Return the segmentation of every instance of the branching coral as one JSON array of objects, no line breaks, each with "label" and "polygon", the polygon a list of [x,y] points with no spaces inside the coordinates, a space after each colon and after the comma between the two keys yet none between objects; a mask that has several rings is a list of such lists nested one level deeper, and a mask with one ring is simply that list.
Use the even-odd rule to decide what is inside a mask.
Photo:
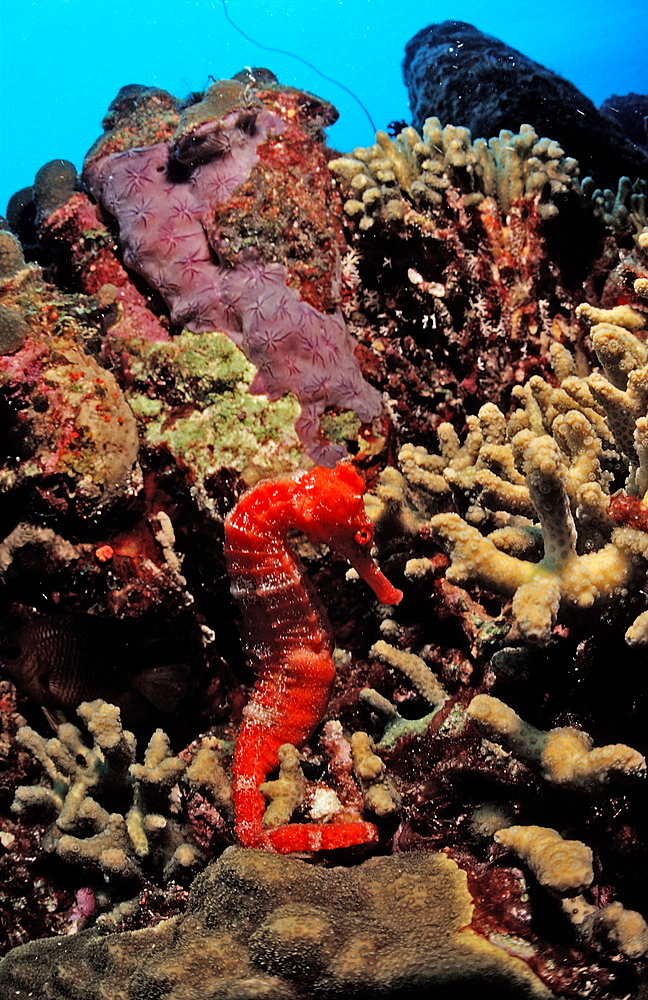
[{"label": "branching coral", "polygon": [[545,780],[554,785],[568,789],[595,792],[604,788],[614,776],[625,775],[635,777],[645,775],[646,762],[643,756],[631,747],[621,744],[595,748],[588,734],[570,727],[555,728],[548,732],[542,731],[523,721],[512,709],[497,698],[482,694],[474,697],[467,709],[467,716],[487,738],[501,744],[518,758],[532,768],[539,770]]},{"label": "branching coral", "polygon": [[592,178],[585,178],[582,185],[583,191],[591,198],[595,213],[605,224],[611,230],[618,233],[640,233],[648,223],[647,199],[648,189],[648,181],[638,178],[634,182],[628,177],[620,177],[616,190],[595,188]]},{"label": "branching coral", "polygon": [[[451,491],[466,514],[438,513],[429,520],[432,531],[451,553],[452,563],[447,576],[452,583],[475,583],[513,598],[513,615],[522,637],[546,643],[562,608],[584,608],[610,601],[641,580],[648,550],[643,533],[616,506],[608,507],[620,464],[626,463],[625,487],[629,495],[643,497],[648,487],[648,450],[645,443],[648,411],[646,349],[637,332],[644,328],[644,314],[624,305],[607,311],[584,305],[577,310],[583,319],[593,323],[592,341],[603,370],[584,377],[576,375],[573,359],[559,343],[551,351],[559,387],[536,375],[514,392],[520,408],[508,418],[490,403],[468,420],[468,434],[462,446],[452,427],[440,427],[441,456],[429,456],[424,449],[403,448],[400,467],[409,485],[444,503]],[[641,641],[643,619],[628,632],[628,641]],[[544,550],[539,562],[534,552],[540,532]]]},{"label": "branching coral", "polygon": [[[357,148],[350,155],[331,161],[330,168],[341,177],[352,196],[345,202],[345,211],[351,216],[360,216],[360,229],[370,229],[379,215],[384,223],[414,222],[418,207],[438,206],[448,199],[452,202],[457,190],[468,192],[463,201],[466,207],[480,203],[483,198],[494,198],[503,215],[507,215],[513,203],[522,198],[531,199],[540,195],[539,209],[541,217],[548,218],[558,211],[551,197],[573,189],[578,166],[574,159],[566,157],[558,144],[545,138],[541,139],[530,125],[523,125],[517,136],[505,129],[489,141],[479,139],[472,143],[469,129],[448,125],[442,128],[438,118],[426,119],[421,136],[412,126],[405,129],[393,140],[384,132],[377,132],[376,144],[365,149]],[[420,217],[417,224],[430,226],[431,222]]]},{"label": "branching coral", "polygon": [[577,607],[590,607],[597,601],[607,599],[628,585],[635,575],[636,565],[633,557],[610,542],[597,551],[578,555],[576,530],[564,481],[563,464],[558,445],[553,438],[544,435],[530,440],[523,451],[526,485],[542,531],[544,550],[544,557],[538,564],[500,550],[496,541],[482,536],[478,529],[467,524],[456,514],[437,514],[429,522],[436,535],[451,551],[453,563],[447,578],[453,583],[464,583],[475,580],[490,589],[514,595],[513,612],[521,634],[531,640],[542,641],[547,639],[554,624],[561,604]]},{"label": "branching coral", "polygon": [[[88,747],[80,730],[70,723],[60,724],[56,737],[46,740],[27,725],[18,731],[17,738],[41,763],[51,784],[17,788],[13,808],[18,815],[34,810],[57,814],[49,835],[49,848],[64,859],[101,872],[108,880],[141,878],[140,862],[154,855],[171,869],[178,865],[192,869],[199,857],[199,851],[185,840],[177,824],[157,811],[185,771],[185,762],[171,755],[168,738],[160,729],[151,737],[142,765],[135,762],[136,743],[133,734],[122,729],[118,708],[98,700],[81,704],[77,712],[93,738],[93,747]],[[99,803],[103,796],[109,800],[116,795],[129,801],[122,812],[109,812]]]},{"label": "branching coral", "polygon": [[648,954],[648,925],[640,913],[634,910],[628,910],[619,901],[613,902],[602,908],[598,908],[589,903],[583,896],[564,898],[563,909],[578,931],[579,937],[590,945],[597,944],[602,938],[613,950],[633,959],[638,959]]},{"label": "branching coral", "polygon": [[433,709],[419,719],[407,719],[402,717],[394,705],[372,688],[365,688],[360,693],[361,699],[384,721],[385,727],[382,737],[377,745],[379,749],[390,748],[401,738],[426,731],[430,722],[447,701],[449,696],[438,679],[422,658],[413,653],[401,650],[383,640],[379,640],[371,648],[370,653],[389,666],[405,675],[423,698]]},{"label": "branching coral", "polygon": [[537,826],[511,826],[500,830],[495,835],[496,842],[513,851],[525,861],[541,884],[563,896],[580,892],[591,884],[594,878],[592,850],[580,841],[566,840],[556,830]]}]

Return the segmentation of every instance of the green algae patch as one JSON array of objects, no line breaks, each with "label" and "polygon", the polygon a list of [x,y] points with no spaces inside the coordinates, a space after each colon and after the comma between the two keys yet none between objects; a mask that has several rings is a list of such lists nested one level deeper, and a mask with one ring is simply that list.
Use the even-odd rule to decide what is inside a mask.
[{"label": "green algae patch", "polygon": [[357,440],[361,422],[354,410],[346,410],[339,413],[325,412],[320,421],[320,428],[324,437],[335,444],[348,444]]},{"label": "green algae patch", "polygon": [[294,471],[304,465],[303,448],[295,431],[295,423],[301,411],[297,399],[290,393],[271,403],[264,395],[252,395],[248,389],[257,370],[224,333],[212,332],[195,334],[186,330],[170,342],[128,341],[130,373],[134,381],[129,397],[129,403],[138,420],[142,442],[153,448],[165,447],[181,465],[189,469],[197,485],[223,468],[235,469],[251,484],[263,476]]}]

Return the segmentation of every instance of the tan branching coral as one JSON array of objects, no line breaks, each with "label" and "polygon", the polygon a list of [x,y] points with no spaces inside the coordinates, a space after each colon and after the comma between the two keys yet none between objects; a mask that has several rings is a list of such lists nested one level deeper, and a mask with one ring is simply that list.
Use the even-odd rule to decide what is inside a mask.
[{"label": "tan branching coral", "polygon": [[349,195],[344,207],[348,215],[360,217],[360,229],[370,229],[380,217],[383,223],[399,223],[418,211],[439,206],[457,190],[465,190],[464,203],[466,207],[480,203],[485,197],[494,199],[503,215],[507,214],[512,203],[518,199],[542,196],[539,205],[540,215],[548,217],[558,212],[551,196],[572,189],[577,171],[576,161],[566,157],[558,144],[548,139],[540,139],[531,126],[522,124],[519,135],[504,129],[488,142],[478,138],[473,144],[469,129],[448,125],[442,128],[438,119],[430,118],[424,124],[421,137],[413,127],[407,127],[393,140],[384,132],[376,133],[376,144],[367,148],[356,148],[352,154],[331,161],[329,166],[342,181]]},{"label": "tan branching coral", "polygon": [[[56,737],[45,739],[27,725],[18,730],[17,738],[41,763],[51,784],[17,788],[12,809],[19,814],[34,810],[53,813],[57,816],[45,844],[62,858],[102,872],[108,879],[140,877],[139,861],[158,851],[165,863],[192,867],[199,858],[199,851],[185,840],[176,824],[160,813],[154,806],[164,804],[165,797],[185,772],[185,762],[171,754],[168,738],[160,729],[154,733],[147,747],[143,764],[135,763],[136,743],[133,734],[123,729],[118,707],[99,700],[80,704],[78,712],[93,740],[93,747],[88,746],[81,731],[70,722],[59,725]],[[125,812],[108,812],[99,801],[106,793],[114,795],[116,790],[131,801]]]},{"label": "tan branching coral", "polygon": [[301,767],[298,750],[291,744],[284,744],[278,749],[279,775],[276,779],[265,781],[259,786],[260,790],[269,801],[263,817],[263,825],[267,828],[273,828],[289,822],[296,808],[303,802],[306,786],[306,782]]},{"label": "tan branching coral", "polygon": [[386,774],[386,767],[382,759],[374,752],[375,746],[366,732],[358,731],[351,736],[351,746],[354,772],[359,782],[365,807],[377,815],[383,817],[394,813],[399,810],[401,800],[399,794]]},{"label": "tan branching coral", "polygon": [[609,229],[616,233],[639,232],[648,224],[648,181],[638,178],[633,182],[627,175],[619,179],[616,190],[594,188],[594,183],[590,177],[584,179],[581,186],[584,193],[591,198],[595,213]]},{"label": "tan branching coral", "polygon": [[[603,370],[580,376],[573,356],[559,343],[552,344],[551,354],[558,386],[537,375],[513,391],[519,408],[507,418],[494,404],[486,404],[467,421],[468,429],[463,443],[448,423],[439,427],[440,455],[430,455],[423,447],[404,446],[399,457],[405,496],[426,493],[428,510],[454,496],[461,513],[435,513],[428,524],[452,557],[447,580],[462,585],[473,583],[513,598],[512,611],[520,634],[529,641],[546,642],[563,609],[582,609],[604,604],[640,584],[648,555],[648,537],[635,520],[611,514],[610,501],[619,467],[626,463],[625,491],[642,502],[648,490],[648,352],[642,335],[647,321],[644,312],[625,304],[608,310],[582,305],[577,312],[582,321],[592,324],[591,340]],[[634,644],[648,640],[648,617],[641,616],[628,630],[627,640]],[[390,510],[397,510],[398,482],[391,482]],[[389,503],[377,510],[379,525],[386,514]],[[409,568],[411,575],[421,575],[419,561]],[[640,247],[648,243],[647,232],[638,239]],[[425,505],[418,502],[418,517],[422,518]]]},{"label": "tan branching coral", "polygon": [[416,654],[405,651],[399,650],[383,640],[379,640],[370,648],[370,653],[390,666],[394,667],[408,678],[426,701],[434,707],[439,707],[449,698],[447,693],[435,675],[425,662]]},{"label": "tan branching coral", "polygon": [[594,748],[592,738],[586,733],[570,727],[564,727],[543,731],[525,722],[506,703],[489,695],[481,694],[473,698],[467,709],[468,717],[485,737],[500,744],[517,758],[540,773],[548,783],[565,788],[587,791],[603,789],[614,775],[643,776],[646,770],[646,759],[637,751],[623,744]]},{"label": "tan branching coral", "polygon": [[591,885],[594,878],[592,850],[580,841],[564,839],[556,830],[538,826],[511,826],[500,830],[495,835],[496,841],[516,854],[525,862],[542,885],[561,895],[576,894]]},{"label": "tan branching coral", "polygon": [[[401,650],[382,639],[372,646],[370,651],[376,658],[405,676],[430,706],[432,710],[420,718],[414,719],[403,718],[392,703],[373,688],[364,688],[360,693],[360,697],[384,722],[385,726],[382,738],[377,745],[377,749],[387,749],[392,747],[403,737],[425,732],[433,718],[446,702],[449,696],[440,681],[422,658],[411,652]],[[387,631],[384,626],[391,624],[388,618],[383,625],[383,632]]]},{"label": "tan branching coral", "polygon": [[199,749],[195,752],[185,773],[185,778],[191,788],[202,793],[207,791],[219,809],[225,813],[229,818],[233,818],[232,790],[231,782],[221,762],[223,754],[222,748],[218,746],[218,741],[211,737],[205,737]]},{"label": "tan branching coral", "polygon": [[544,641],[548,638],[562,604],[578,607],[590,607],[599,600],[607,598],[629,584],[636,571],[636,563],[631,554],[610,542],[597,551],[578,554],[576,547],[577,535],[565,483],[565,466],[557,443],[551,436],[529,437],[523,451],[526,486],[540,524],[544,545],[544,556],[540,562],[533,563],[501,551],[494,540],[485,537],[456,514],[440,514],[431,519],[432,530],[451,552],[452,566],[447,575],[450,582],[462,584],[475,581],[491,589],[513,596],[513,611],[521,634],[531,641]]},{"label": "tan branching coral", "polygon": [[616,901],[601,908],[595,907],[582,896],[563,899],[563,910],[578,930],[579,936],[590,944],[603,937],[611,949],[633,959],[637,959],[648,954],[648,925],[642,915],[636,911],[626,909],[621,902]]}]

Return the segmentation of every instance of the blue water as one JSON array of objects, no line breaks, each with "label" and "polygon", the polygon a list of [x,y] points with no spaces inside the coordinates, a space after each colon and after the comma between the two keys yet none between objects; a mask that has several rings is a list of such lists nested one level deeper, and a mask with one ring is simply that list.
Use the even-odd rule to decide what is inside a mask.
[{"label": "blue water", "polygon": [[[341,119],[329,132],[329,144],[344,151],[373,141],[373,132],[365,114],[349,95],[295,60],[263,51],[242,38],[227,22],[220,0],[5,0],[0,0],[0,137],[0,212],[13,192],[32,183],[37,168],[56,156],[74,161],[79,169],[85,152],[100,132],[103,113],[122,85],[136,83],[159,86],[180,97],[209,84],[209,77],[228,77],[247,65],[268,65],[282,82],[306,88],[335,103]],[[379,128],[396,119],[410,119],[400,68],[404,45],[415,32],[429,23],[450,19],[467,20],[571,80],[597,104],[612,93],[648,92],[648,5],[645,0],[626,0],[621,4],[600,0],[574,0],[560,4],[525,4],[502,0],[490,2],[423,2],[419,0],[227,0],[231,17],[245,32],[267,45],[294,51],[356,92]]]}]

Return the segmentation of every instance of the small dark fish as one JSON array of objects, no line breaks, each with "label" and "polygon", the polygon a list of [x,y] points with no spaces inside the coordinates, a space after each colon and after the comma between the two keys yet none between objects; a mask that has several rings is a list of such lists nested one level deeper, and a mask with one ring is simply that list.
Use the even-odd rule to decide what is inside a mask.
[{"label": "small dark fish", "polygon": [[[4,621],[0,633],[0,665],[20,690],[44,708],[52,710],[74,710],[81,702],[101,698],[117,704],[123,695],[134,691],[140,693],[154,708],[167,713],[178,707],[184,693],[188,666],[181,663],[160,663],[160,657],[152,655],[156,642],[144,637],[136,623],[104,618],[88,614],[48,614],[25,619],[23,614]],[[156,658],[159,665],[150,665]]]}]

